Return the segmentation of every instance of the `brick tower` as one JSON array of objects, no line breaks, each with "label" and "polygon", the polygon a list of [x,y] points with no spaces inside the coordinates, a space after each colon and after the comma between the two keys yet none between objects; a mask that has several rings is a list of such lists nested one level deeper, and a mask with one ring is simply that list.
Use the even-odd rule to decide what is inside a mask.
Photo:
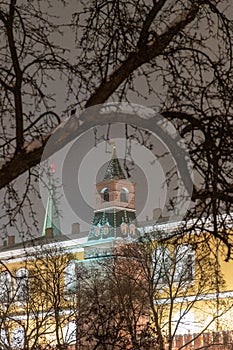
[{"label": "brick tower", "polygon": [[96,211],[95,209],[91,228],[89,232],[88,241],[92,241],[101,240],[109,238],[135,238],[138,234],[136,226],[135,194],[135,184],[126,179],[126,177],[123,171],[116,153],[116,148],[114,144],[112,157],[107,167],[103,180],[96,184]]}]

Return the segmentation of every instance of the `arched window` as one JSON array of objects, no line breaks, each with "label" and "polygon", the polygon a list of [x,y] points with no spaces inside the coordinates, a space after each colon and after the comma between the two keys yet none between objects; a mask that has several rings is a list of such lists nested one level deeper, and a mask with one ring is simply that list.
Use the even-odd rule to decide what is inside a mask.
[{"label": "arched window", "polygon": [[0,273],[0,300],[5,303],[9,302],[11,298],[12,294],[12,285],[11,276],[9,272],[7,271],[5,271]]},{"label": "arched window", "polygon": [[106,223],[103,228],[103,232],[104,236],[108,235],[109,231],[109,225]]},{"label": "arched window", "polygon": [[120,201],[123,202],[127,203],[128,201],[128,190],[126,188],[122,188],[120,194]]},{"label": "arched window", "polygon": [[136,233],[136,227],[134,223],[131,223],[129,226],[129,232],[131,236],[134,236]]},{"label": "arched window", "polygon": [[25,333],[23,328],[21,327],[17,327],[19,328],[15,328],[12,333],[12,347],[15,348],[22,349],[24,346]]},{"label": "arched window", "polygon": [[128,231],[128,225],[124,222],[122,222],[121,227],[121,232],[123,235],[127,235]]},{"label": "arched window", "polygon": [[95,236],[98,237],[101,235],[101,229],[102,227],[100,223],[98,223],[96,227],[95,225]]},{"label": "arched window", "polygon": [[172,265],[170,253],[169,249],[165,247],[161,246],[160,246],[155,249],[155,251],[153,257],[153,271],[155,285],[157,283],[169,283],[171,276],[171,271]]},{"label": "arched window", "polygon": [[103,188],[101,192],[103,201],[105,201],[109,202],[109,192],[108,188]]},{"label": "arched window", "polygon": [[194,277],[194,251],[191,245],[186,244],[182,244],[178,246],[177,246],[174,252],[174,281],[177,282],[181,283],[183,282],[192,281]]},{"label": "arched window", "polygon": [[0,348],[3,349],[8,349],[9,347],[9,336],[8,329],[1,328],[0,331]]},{"label": "arched window", "polygon": [[66,293],[71,293],[76,291],[76,265],[74,261],[70,261],[68,265],[65,270],[64,281],[64,289]]},{"label": "arched window", "polygon": [[70,321],[64,326],[63,331],[63,338],[65,343],[71,345],[76,343],[76,325],[75,321]]},{"label": "arched window", "polygon": [[20,269],[16,272],[15,285],[15,296],[17,300],[26,300],[29,294],[29,273],[27,269],[23,268],[21,269]]}]

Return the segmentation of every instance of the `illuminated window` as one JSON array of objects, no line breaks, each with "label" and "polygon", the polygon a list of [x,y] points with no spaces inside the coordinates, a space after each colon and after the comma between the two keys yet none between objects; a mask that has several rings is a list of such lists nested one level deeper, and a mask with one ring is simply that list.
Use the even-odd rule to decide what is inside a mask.
[{"label": "illuminated window", "polygon": [[186,244],[182,244],[177,247],[176,248],[174,252],[174,281],[177,282],[181,283],[187,281],[192,281],[194,278],[194,251],[190,245]]},{"label": "illuminated window", "polygon": [[153,260],[153,269],[154,279],[155,283],[169,283],[171,279],[171,267],[172,265],[170,253],[169,249],[162,246],[161,247],[157,247],[154,253]]},{"label": "illuminated window", "polygon": [[12,347],[15,348],[22,349],[24,346],[25,333],[23,328],[21,327],[17,327],[19,328],[14,329],[12,333]]},{"label": "illuminated window", "polygon": [[3,271],[5,272],[0,273],[0,300],[5,303],[10,302],[10,301],[12,294],[12,285],[11,276],[9,272],[7,271]]},{"label": "illuminated window", "polygon": [[109,231],[109,225],[110,224],[106,223],[103,228],[103,233],[105,236],[108,235]]},{"label": "illuminated window", "polygon": [[76,343],[76,326],[75,321],[71,321],[66,324],[63,329],[63,338],[65,343],[71,345]]},{"label": "illuminated window", "polygon": [[18,300],[23,300],[27,299],[29,292],[29,273],[27,269],[23,268],[16,272],[15,285],[15,298]]},{"label": "illuminated window", "polygon": [[9,348],[9,334],[7,329],[5,329],[1,328],[0,331],[0,348],[2,349]]},{"label": "illuminated window", "polygon": [[129,226],[129,231],[130,235],[134,236],[136,233],[136,228],[135,224],[131,223]]},{"label": "illuminated window", "polygon": [[99,237],[101,233],[101,229],[102,227],[100,223],[98,223],[96,227],[95,225],[95,236],[98,237]]},{"label": "illuminated window", "polygon": [[127,224],[123,222],[121,225],[121,233],[124,235],[126,235],[128,231],[128,225]]},{"label": "illuminated window", "polygon": [[76,291],[76,265],[74,261],[70,261],[68,265],[65,270],[64,283],[64,288],[66,293],[71,293]]}]

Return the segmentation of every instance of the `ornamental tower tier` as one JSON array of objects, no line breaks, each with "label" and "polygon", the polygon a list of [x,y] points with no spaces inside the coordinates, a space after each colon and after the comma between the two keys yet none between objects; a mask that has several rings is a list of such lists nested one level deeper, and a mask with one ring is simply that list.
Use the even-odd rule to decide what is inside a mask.
[{"label": "ornamental tower tier", "polygon": [[129,181],[126,177],[123,171],[116,153],[116,148],[114,145],[112,158],[110,160],[105,173],[103,181],[96,184],[96,211],[95,209],[91,228],[89,232],[88,240],[90,241],[111,238],[136,238],[138,234],[136,223],[135,196],[135,183]]}]

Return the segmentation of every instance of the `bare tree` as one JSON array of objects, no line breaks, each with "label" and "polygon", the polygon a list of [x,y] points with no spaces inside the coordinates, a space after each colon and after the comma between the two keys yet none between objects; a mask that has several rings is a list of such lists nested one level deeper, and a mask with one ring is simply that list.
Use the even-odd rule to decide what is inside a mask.
[{"label": "bare tree", "polygon": [[[173,240],[168,243],[164,242],[163,234],[158,232],[144,237],[138,242],[120,245],[113,250],[111,256],[94,259],[91,263],[83,262],[84,268],[78,268],[78,275],[79,287],[77,291],[79,303],[79,336],[80,348],[101,349],[151,349],[172,349],[176,334],[192,332],[196,333],[195,338],[200,337],[202,333],[217,327],[216,323],[221,324],[225,314],[231,309],[231,303],[226,300],[216,300],[217,289],[224,288],[224,279],[220,272],[216,276],[216,260],[210,257],[209,252],[204,243],[197,247],[190,242],[178,242]],[[188,346],[188,342],[182,346]],[[198,313],[198,309],[203,311]]]},{"label": "bare tree", "polygon": [[[42,148],[54,128],[60,124],[61,119],[53,110],[56,104],[52,88],[51,82],[55,80],[69,81],[69,73],[76,71],[69,58],[69,50],[59,44],[63,26],[70,25],[61,22],[50,7],[49,2],[25,2],[14,0],[1,2],[0,13],[0,29],[1,53],[0,57],[1,113],[1,163],[2,179],[11,176],[1,185],[6,186],[6,191],[2,195],[4,199],[6,213],[10,214],[8,220],[4,221],[4,226],[13,225],[20,227],[20,219],[24,225],[24,231],[28,227],[23,210],[24,205],[30,207],[32,217],[34,225],[38,224],[33,206],[33,199],[28,195],[30,191],[32,196],[39,197],[34,181],[38,176],[38,170],[32,167],[40,162]],[[23,173],[28,170],[26,177],[22,178],[21,187],[22,193],[18,194],[18,188],[12,181]],[[62,0],[58,5],[64,6]],[[22,165],[28,163],[27,169]]]},{"label": "bare tree", "polygon": [[[212,217],[213,224],[204,237],[215,235],[228,247],[227,259],[230,258],[231,243],[229,239],[228,222],[225,216],[221,216],[222,212],[231,215],[232,205],[232,180],[231,163],[232,141],[232,26],[227,14],[230,10],[230,3],[226,0],[175,1],[167,0],[150,1],[92,0],[83,2],[73,16],[73,28],[76,32],[77,59],[73,65],[62,47],[53,42],[52,35],[54,31],[59,32],[63,27],[55,24],[54,20],[42,10],[41,1],[26,4],[16,0],[7,0],[2,3],[0,11],[1,39],[1,120],[2,130],[1,153],[3,160],[1,168],[0,187],[6,189],[4,200],[11,224],[15,225],[19,217],[27,226],[27,220],[23,219],[23,204],[32,205],[28,192],[36,191],[30,179],[36,174],[34,166],[40,162],[40,158],[49,137],[60,121],[55,112],[51,111],[50,94],[46,90],[46,85],[55,71],[68,78],[68,82],[76,83],[76,87],[69,85],[68,91],[74,93],[80,109],[104,103],[108,100],[119,101],[140,99],[141,103],[153,107],[174,123],[187,142],[198,183],[194,184],[193,199],[195,206],[188,217],[197,218],[193,226],[203,229],[203,214]],[[66,133],[59,130],[56,144],[57,149],[76,136],[79,128],[78,120],[73,117],[67,124]],[[28,171],[23,199],[19,198],[12,181]],[[145,90],[139,89],[142,82]]]},{"label": "bare tree", "polygon": [[[146,339],[150,334],[149,324],[145,324],[146,315],[148,315],[148,305],[142,302],[145,292],[140,286],[141,279],[136,278],[135,265],[127,263],[127,267],[123,260],[119,263],[113,256],[103,260],[80,263],[77,267],[77,279],[78,283],[77,294],[78,307],[77,322],[77,341],[78,349],[142,349],[148,349]],[[130,277],[121,271],[126,267],[131,272]]]},{"label": "bare tree", "polygon": [[42,247],[41,251],[37,250],[33,255],[34,261],[32,265],[30,296],[30,301],[35,309],[41,313],[47,315],[47,331],[54,346],[54,343],[59,350],[69,345],[70,341],[74,341],[75,335],[76,303],[75,291],[76,283],[74,255],[68,252],[57,243],[54,243],[52,247]]},{"label": "bare tree", "polygon": [[[64,349],[71,343],[75,343],[76,298],[74,292],[70,294],[70,286],[66,285],[67,279],[68,267],[74,257],[57,244],[54,244],[52,248],[43,244],[40,246],[37,245],[33,251],[31,246],[26,256],[20,265],[13,262],[8,270],[4,269],[0,274],[1,294],[0,325],[1,334],[0,335],[1,348],[8,350],[13,348],[34,349],[44,348],[47,346],[55,346],[59,349]],[[69,283],[74,285],[76,280],[75,275],[75,270],[71,276],[69,276]]]}]

